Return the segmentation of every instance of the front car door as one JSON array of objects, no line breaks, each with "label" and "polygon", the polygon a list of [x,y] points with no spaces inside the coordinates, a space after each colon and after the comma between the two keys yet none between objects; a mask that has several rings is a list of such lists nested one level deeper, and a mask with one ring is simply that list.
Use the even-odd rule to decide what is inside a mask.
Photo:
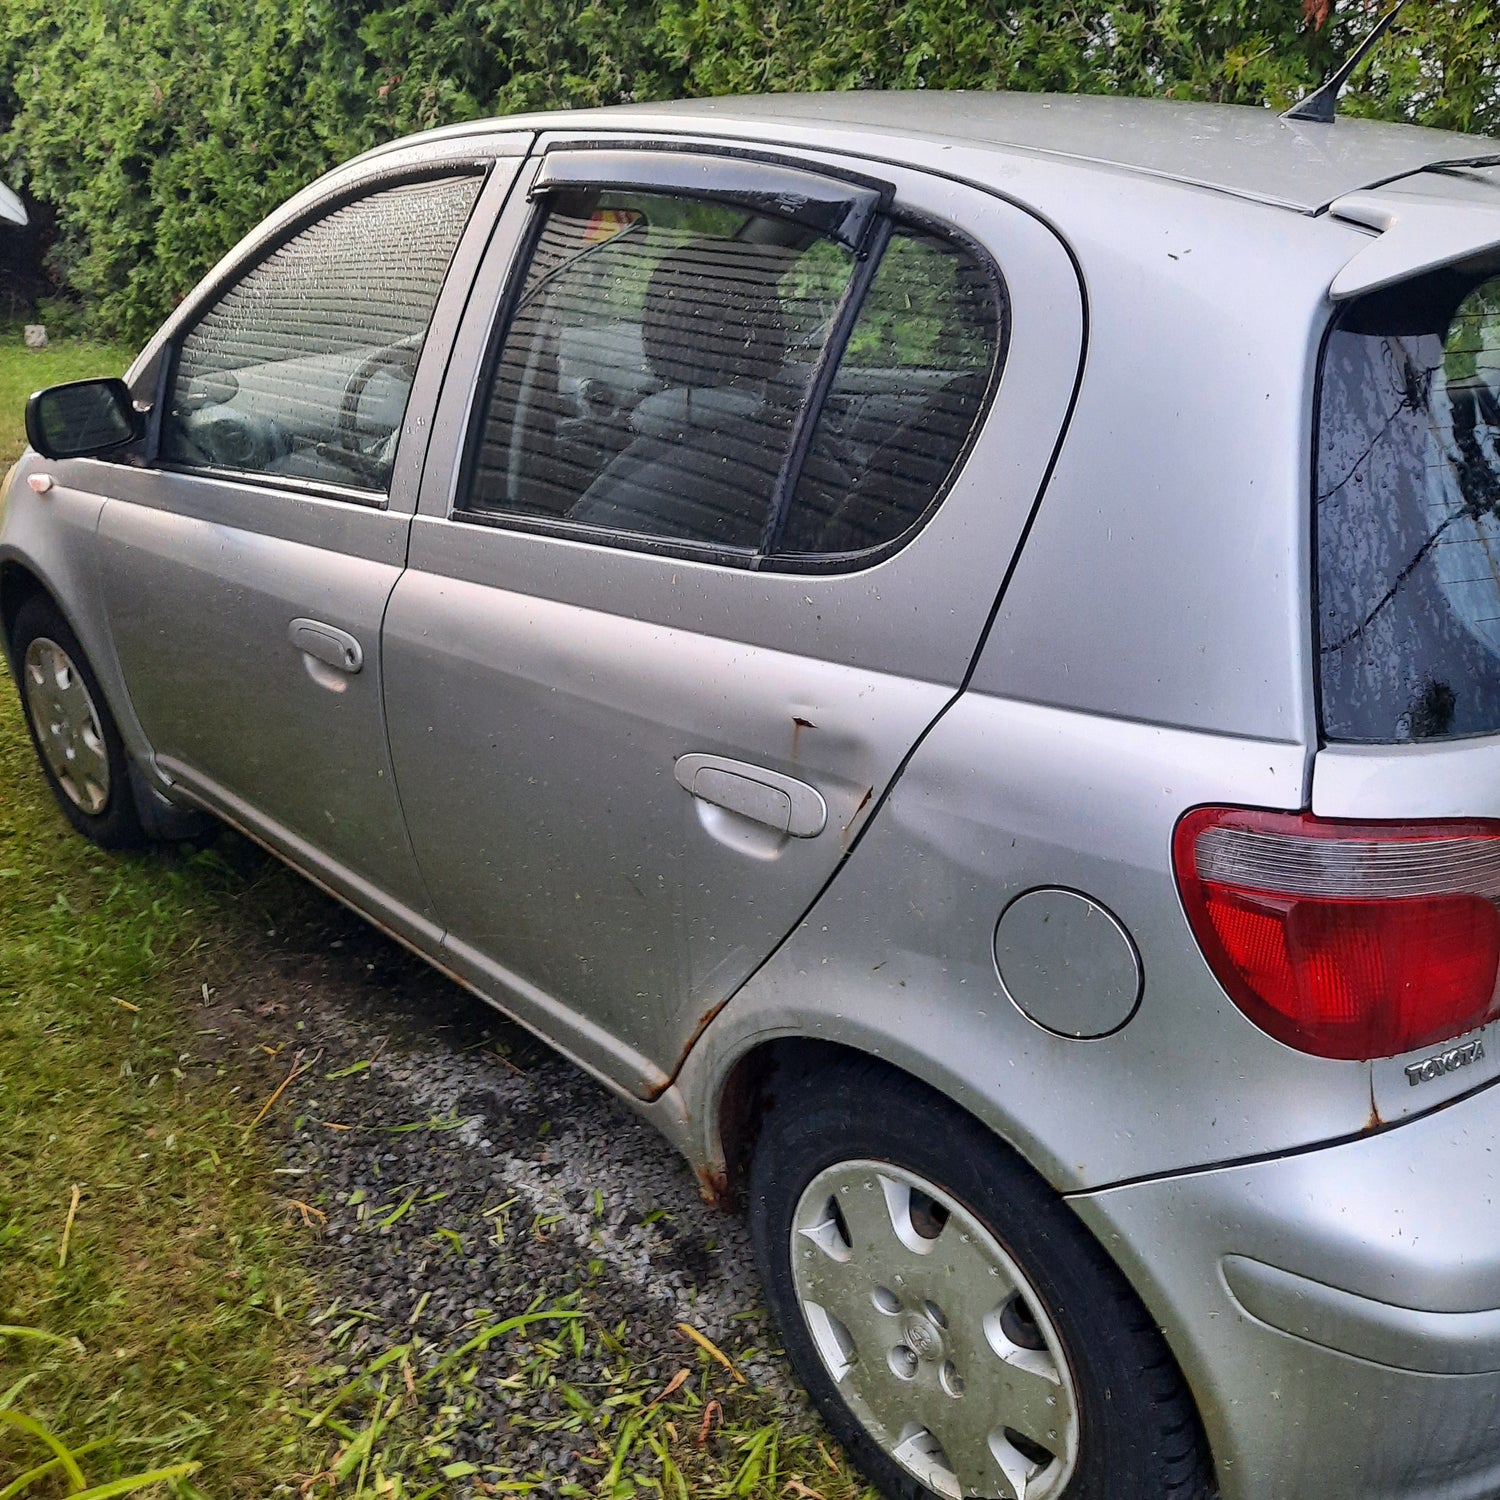
[{"label": "front car door", "polygon": [[909,752],[961,685],[1065,417],[1082,350],[1080,289],[1065,250],[1037,220],[992,196],[887,164],[722,152],[711,145],[587,144],[555,138],[529,168],[529,195],[512,197],[479,280],[443,393],[406,571],[390,599],[383,644],[393,762],[420,864],[445,927],[448,962],[616,1083],[647,1098],[662,1088],[702,1026],[794,926],[832,875]]},{"label": "front car door", "polygon": [[491,219],[516,173],[524,139],[509,160],[395,163],[374,180],[346,181],[283,219],[217,283],[164,349],[153,465],[120,471],[98,525],[101,582],[124,680],[160,773],[428,948],[439,940],[429,899],[407,839],[385,738],[380,677],[380,623],[405,560],[411,512],[447,344]]}]

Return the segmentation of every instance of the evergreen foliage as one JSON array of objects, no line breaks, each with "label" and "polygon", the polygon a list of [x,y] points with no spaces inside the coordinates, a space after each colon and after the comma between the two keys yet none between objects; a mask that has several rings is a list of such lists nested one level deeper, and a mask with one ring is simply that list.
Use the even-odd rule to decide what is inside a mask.
[{"label": "evergreen foliage", "polygon": [[[1146,0],[655,0],[0,0],[0,174],[57,220],[48,271],[97,333],[141,339],[241,233],[317,172],[377,142],[435,124],[527,109],[739,92],[873,87],[1023,89],[1151,94],[1282,107],[1311,87],[1369,26],[1386,0],[1379,0]],[[1500,134],[1500,0],[1412,0],[1391,35],[1357,74],[1343,111]]]}]

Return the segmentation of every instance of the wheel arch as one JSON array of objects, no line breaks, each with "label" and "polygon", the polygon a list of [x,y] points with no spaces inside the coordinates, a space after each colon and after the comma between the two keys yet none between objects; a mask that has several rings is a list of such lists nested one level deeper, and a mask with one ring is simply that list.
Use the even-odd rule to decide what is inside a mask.
[{"label": "wheel arch", "polygon": [[1045,1179],[1044,1175],[1012,1141],[934,1081],[871,1048],[814,1036],[801,1031],[757,1038],[734,1058],[710,1089],[702,1131],[708,1151],[698,1173],[707,1197],[730,1204],[740,1200],[748,1180],[749,1166],[763,1123],[777,1102],[777,1089],[805,1082],[819,1070],[842,1064],[859,1064],[883,1070],[919,1088],[931,1098],[935,1106],[962,1114],[993,1135],[997,1142]]},{"label": "wheel arch", "polygon": [[0,559],[0,644],[8,660],[15,622],[21,609],[28,600],[37,595],[45,596],[66,620],[67,613],[53,592],[29,566],[13,558]]},{"label": "wheel arch", "polygon": [[98,653],[92,649],[76,615],[65,605],[62,591],[54,587],[28,562],[13,556],[0,557],[0,656],[17,676],[12,649],[15,625],[24,607],[39,597],[52,607],[77,638],[87,654],[105,704],[124,738],[129,775],[130,792],[140,823],[150,837],[169,840],[198,838],[214,825],[204,812],[169,800],[146,767],[150,764],[149,750],[143,755],[138,747],[146,744],[111,655],[101,663]]}]

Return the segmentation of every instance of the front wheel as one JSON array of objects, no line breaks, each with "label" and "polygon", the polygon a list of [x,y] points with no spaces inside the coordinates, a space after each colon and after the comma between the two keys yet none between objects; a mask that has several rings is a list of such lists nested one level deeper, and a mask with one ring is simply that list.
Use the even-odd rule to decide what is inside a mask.
[{"label": "front wheel", "polygon": [[1056,1194],[984,1128],[925,1087],[881,1064],[839,1060],[776,1088],[778,1103],[763,1128],[750,1173],[752,1232],[764,1285],[791,1362],[850,1456],[891,1500],[968,1500],[1204,1500],[1212,1491],[1210,1466],[1192,1401],[1157,1330],[1115,1267]]},{"label": "front wheel", "polygon": [[12,657],[27,726],[48,784],[63,813],[76,830],[103,848],[121,848],[141,843],[143,834],[130,783],[126,751],[96,678],[76,636],[51,601],[38,594],[25,602],[18,612],[11,638]]}]

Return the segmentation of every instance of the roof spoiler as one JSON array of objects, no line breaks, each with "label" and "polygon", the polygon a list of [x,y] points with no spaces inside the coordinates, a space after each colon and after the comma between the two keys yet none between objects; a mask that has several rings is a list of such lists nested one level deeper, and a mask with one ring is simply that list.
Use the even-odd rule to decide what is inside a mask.
[{"label": "roof spoiler", "polygon": [[1328,295],[1335,301],[1343,301],[1493,251],[1500,250],[1500,192],[1492,205],[1476,202],[1449,202],[1388,188],[1353,192],[1333,201],[1328,210],[1333,218],[1377,230],[1378,237],[1359,250],[1334,278]]}]

